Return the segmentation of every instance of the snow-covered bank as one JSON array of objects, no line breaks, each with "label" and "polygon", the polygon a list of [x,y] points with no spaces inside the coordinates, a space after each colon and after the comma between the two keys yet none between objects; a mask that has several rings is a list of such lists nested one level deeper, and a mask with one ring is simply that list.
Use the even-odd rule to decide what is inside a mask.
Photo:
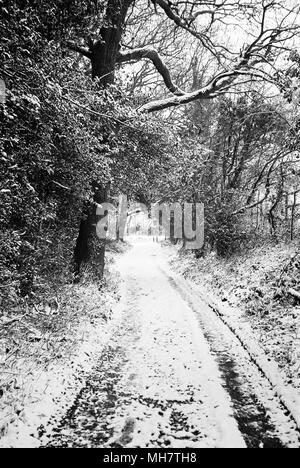
[{"label": "snow-covered bank", "polygon": [[220,260],[214,254],[198,261],[191,253],[176,252],[171,261],[173,267],[179,275],[179,283],[181,274],[188,281],[189,287],[198,293],[214,310],[239,339],[252,358],[271,383],[282,402],[291,413],[300,429],[300,416],[299,375],[300,368],[299,341],[299,310],[285,295],[282,282],[280,291],[278,278],[282,278],[284,270],[286,276],[284,284],[285,290],[290,283],[295,284],[295,274],[290,280],[287,276],[289,272],[287,265],[293,264],[295,257],[294,250],[276,246],[263,249],[257,249],[242,257],[235,257],[230,260]]},{"label": "snow-covered bank", "polygon": [[[2,356],[1,363],[1,380],[4,384],[7,375],[14,375],[14,380],[10,380],[6,387],[2,384],[2,398],[0,398],[0,426],[1,430],[0,447],[38,447],[46,441],[54,425],[73,403],[75,398],[85,384],[86,378],[96,362],[103,348],[111,336],[122,314],[122,306],[120,302],[120,287],[117,283],[119,279],[116,272],[112,270],[106,273],[106,281],[100,290],[95,284],[76,285],[69,287],[62,295],[64,299],[63,306],[59,312],[59,317],[52,317],[60,325],[55,334],[55,326],[51,335],[45,332],[36,343],[32,342],[30,355],[26,347],[20,349],[13,361]],[[59,321],[64,322],[64,328]],[[47,310],[48,314],[54,313]]]}]

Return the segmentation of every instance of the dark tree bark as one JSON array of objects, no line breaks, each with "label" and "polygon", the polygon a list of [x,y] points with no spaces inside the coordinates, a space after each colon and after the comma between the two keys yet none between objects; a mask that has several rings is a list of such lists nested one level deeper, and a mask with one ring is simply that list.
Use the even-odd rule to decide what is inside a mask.
[{"label": "dark tree bark", "polygon": [[100,31],[100,35],[99,40],[92,45],[91,53],[92,75],[95,80],[97,78],[101,80],[100,84],[104,87],[114,82],[115,72],[118,54],[120,50],[120,46],[124,25],[128,10],[134,0],[108,0],[104,23]]},{"label": "dark tree bark", "polygon": [[88,240],[90,236],[90,226],[91,224],[89,218],[89,213],[87,209],[85,214],[80,223],[79,233],[74,251],[74,273],[75,281],[79,280],[80,270],[82,263],[88,261],[89,255]]},{"label": "dark tree bark", "polygon": [[[99,39],[92,44],[88,53],[89,58],[91,59],[93,79],[99,79],[99,85],[103,88],[105,88],[114,82],[116,65],[124,26],[129,7],[133,4],[134,0],[108,0],[106,10],[104,21],[99,33]],[[75,281],[79,281],[81,267],[83,263],[88,262],[94,253],[97,264],[99,277],[103,276],[105,257],[105,241],[96,240],[96,204],[100,204],[108,201],[109,193],[109,183],[104,187],[101,185],[101,181],[94,181],[94,204],[87,207],[80,224],[79,232],[74,253],[74,271]],[[92,241],[101,243],[95,253],[91,247]]]},{"label": "dark tree bark", "polygon": [[108,183],[104,186],[94,182],[94,203],[87,206],[81,221],[80,223],[79,232],[74,252],[74,276],[75,282],[78,282],[80,278],[80,272],[82,264],[86,263],[90,260],[92,255],[95,255],[95,259],[98,267],[98,275],[101,279],[104,271],[105,255],[105,240],[101,240],[97,239],[96,232],[97,217],[96,212],[97,208],[97,204],[101,204],[108,201],[110,189],[110,184]]}]

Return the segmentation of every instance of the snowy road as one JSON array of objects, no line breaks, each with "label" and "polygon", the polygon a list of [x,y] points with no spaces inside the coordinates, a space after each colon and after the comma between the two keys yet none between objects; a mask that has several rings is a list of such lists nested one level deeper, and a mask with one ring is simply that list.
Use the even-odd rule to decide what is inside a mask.
[{"label": "snowy road", "polygon": [[124,281],[124,309],[123,318],[110,342],[103,352],[93,373],[71,409],[61,422],[48,446],[79,447],[231,447],[238,448],[299,446],[298,436],[292,423],[284,412],[268,384],[237,341],[225,327],[199,299],[196,311],[178,289],[158,244],[140,239],[119,261],[118,267]]}]

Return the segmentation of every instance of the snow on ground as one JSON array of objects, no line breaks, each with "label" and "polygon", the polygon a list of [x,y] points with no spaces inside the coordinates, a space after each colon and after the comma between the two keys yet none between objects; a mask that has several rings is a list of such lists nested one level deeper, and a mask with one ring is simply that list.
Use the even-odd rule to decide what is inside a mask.
[{"label": "snow on ground", "polygon": [[[267,278],[278,268],[278,260],[286,259],[287,255],[286,249],[269,249],[264,258],[262,250],[253,254],[251,258],[239,260],[235,257],[232,261],[220,260],[214,254],[207,259],[196,260],[194,255],[176,252],[174,257],[174,247],[166,247],[169,256],[173,250],[172,266],[179,274],[179,283],[184,275],[187,287],[197,293],[221,318],[239,339],[252,358],[268,379],[286,407],[292,414],[300,429],[300,400],[299,387],[300,365],[299,340],[297,336],[300,330],[299,309],[277,305],[273,310],[270,302],[270,291],[265,283]],[[249,305],[249,295],[258,289],[267,291],[268,297],[266,306],[269,312],[261,316],[254,308],[258,305],[255,300]],[[283,364],[283,354],[280,348],[288,347],[294,357]],[[245,306],[249,311],[249,306],[253,308],[251,315],[245,313]],[[282,370],[283,366],[288,372],[289,378]],[[264,341],[260,338],[264,332]],[[263,299],[259,302],[262,308]],[[277,363],[281,364],[281,371]],[[274,286],[269,285],[270,290]]]},{"label": "snow on ground", "polygon": [[[44,353],[43,360],[39,360],[37,351],[30,358],[17,361],[18,384],[16,388],[12,387],[6,392],[1,400],[0,415],[3,436],[0,440],[0,448],[7,447],[37,447],[41,445],[42,441],[60,418],[70,407],[80,390],[85,385],[87,376],[91,371],[101,351],[110,338],[116,325],[119,321],[123,308],[117,301],[116,291],[110,292],[106,288],[102,294],[95,285],[86,285],[72,288],[73,303],[70,312],[66,315],[65,320],[70,320],[67,333],[61,339],[61,351],[57,359],[49,352]],[[95,299],[99,303],[91,303]],[[76,321],[71,315],[76,315]]]},{"label": "snow on ground", "polygon": [[[81,335],[82,341],[67,362],[56,363],[45,372],[35,372],[28,383],[27,400],[19,417],[1,440],[1,446],[94,447],[216,447],[276,446],[299,447],[299,437],[294,423],[286,414],[272,387],[259,369],[263,365],[264,374],[274,376],[274,368],[260,349],[254,346],[255,340],[244,318],[234,310],[220,312],[220,303],[213,306],[217,313],[209,306],[212,300],[204,291],[170,269],[168,262],[170,253],[148,239],[137,238],[131,250],[117,260],[116,268],[122,278],[121,287],[122,301],[114,306],[113,320],[106,326],[95,318],[80,325],[77,337]],[[283,382],[277,381],[276,390],[292,411],[297,411],[297,403]],[[253,362],[253,352],[257,353],[256,358],[257,366]],[[247,351],[249,342],[252,347]]]},{"label": "snow on ground", "polygon": [[295,246],[282,244],[257,247],[242,255],[236,255],[229,259],[221,259],[212,253],[205,258],[197,260],[191,253],[179,253],[172,248],[168,250],[168,254],[173,253],[172,264],[175,270],[203,289],[209,290],[210,294],[221,301],[223,306],[228,305],[239,310],[242,314],[244,321],[250,324],[257,340],[268,356],[274,359],[287,377],[286,381],[300,390],[300,352],[298,336],[300,336],[300,307],[292,296],[287,294],[288,287],[300,288],[299,266],[295,260]]},{"label": "snow on ground", "polygon": [[[185,301],[174,291],[166,276],[162,274],[156,261],[161,255],[160,246],[141,240],[126,256],[121,259],[118,266],[128,290],[126,317],[136,323],[136,327],[141,329],[134,340],[125,334],[123,339],[128,340],[128,365],[119,383],[120,389],[128,386],[129,376],[132,376],[131,384],[140,397],[125,408],[121,405],[110,423],[120,428],[114,436],[114,443],[122,437],[124,418],[135,422],[131,440],[127,447],[146,446],[156,445],[157,441],[166,446],[177,447],[245,447],[245,443],[239,431],[234,417],[229,396],[224,390],[216,363],[211,355],[206,341],[193,312]],[[172,428],[172,414],[182,414],[184,422],[180,430]],[[156,408],[145,406],[144,401],[152,402]],[[113,443],[109,440],[107,446]]]},{"label": "snow on ground", "polygon": [[95,366],[85,387],[68,413],[57,426],[53,435],[48,441],[47,447],[211,447],[299,447],[299,435],[295,428],[295,423],[288,417],[268,382],[236,337],[199,295],[190,291],[189,284],[171,271],[161,248],[147,239],[137,238],[131,251],[120,259],[117,266],[123,279],[123,303],[125,307],[123,318]]}]

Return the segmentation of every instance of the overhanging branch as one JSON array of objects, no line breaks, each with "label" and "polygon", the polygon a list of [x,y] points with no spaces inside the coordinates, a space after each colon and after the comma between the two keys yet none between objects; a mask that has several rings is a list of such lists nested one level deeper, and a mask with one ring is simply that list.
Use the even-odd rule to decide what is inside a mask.
[{"label": "overhanging branch", "polygon": [[143,105],[140,109],[141,112],[149,113],[167,109],[171,107],[175,107],[190,103],[200,99],[208,99],[216,97],[217,93],[227,88],[234,82],[236,78],[242,75],[254,76],[257,77],[253,70],[239,69],[239,67],[235,67],[232,71],[222,73],[217,76],[209,83],[205,86],[193,92],[183,94],[185,95],[154,101]]},{"label": "overhanging branch", "polygon": [[175,11],[172,7],[171,2],[163,0],[151,0],[154,5],[159,5],[169,19],[174,22],[177,27],[181,28],[186,31],[201,42],[201,43],[220,63],[220,57],[222,54],[221,49],[227,50],[225,46],[217,46],[213,43],[208,35],[199,32],[186,23],[184,19],[180,17],[178,10]]},{"label": "overhanging branch", "polygon": [[173,83],[169,70],[156,50],[151,48],[141,48],[123,52],[119,52],[117,59],[117,63],[124,63],[134,61],[138,61],[144,59],[149,59],[153,64],[162,77],[166,86],[170,92],[177,96],[184,96],[185,92],[180,89],[177,85]]},{"label": "overhanging branch", "polygon": [[[211,99],[217,96],[221,92],[229,89],[240,75],[246,75],[254,79],[262,79],[265,81],[273,81],[263,69],[259,70],[255,67],[259,64],[265,63],[272,51],[272,47],[278,43],[284,41],[287,33],[292,32],[294,33],[295,27],[285,27],[281,24],[279,28],[269,29],[265,29],[266,14],[271,5],[269,4],[264,6],[261,22],[261,27],[258,36],[251,44],[246,46],[237,63],[233,66],[231,70],[225,71],[215,77],[205,86],[200,89],[190,93],[186,93],[180,96],[159,100],[145,104],[139,110],[148,113],[167,109],[171,107],[175,107],[190,103],[197,100],[204,99]],[[186,26],[182,24],[180,17],[171,10],[170,5],[163,0],[156,0],[156,3],[164,10],[168,17],[174,21],[177,25],[188,30]],[[196,37],[198,37],[198,33],[190,31]]]}]

